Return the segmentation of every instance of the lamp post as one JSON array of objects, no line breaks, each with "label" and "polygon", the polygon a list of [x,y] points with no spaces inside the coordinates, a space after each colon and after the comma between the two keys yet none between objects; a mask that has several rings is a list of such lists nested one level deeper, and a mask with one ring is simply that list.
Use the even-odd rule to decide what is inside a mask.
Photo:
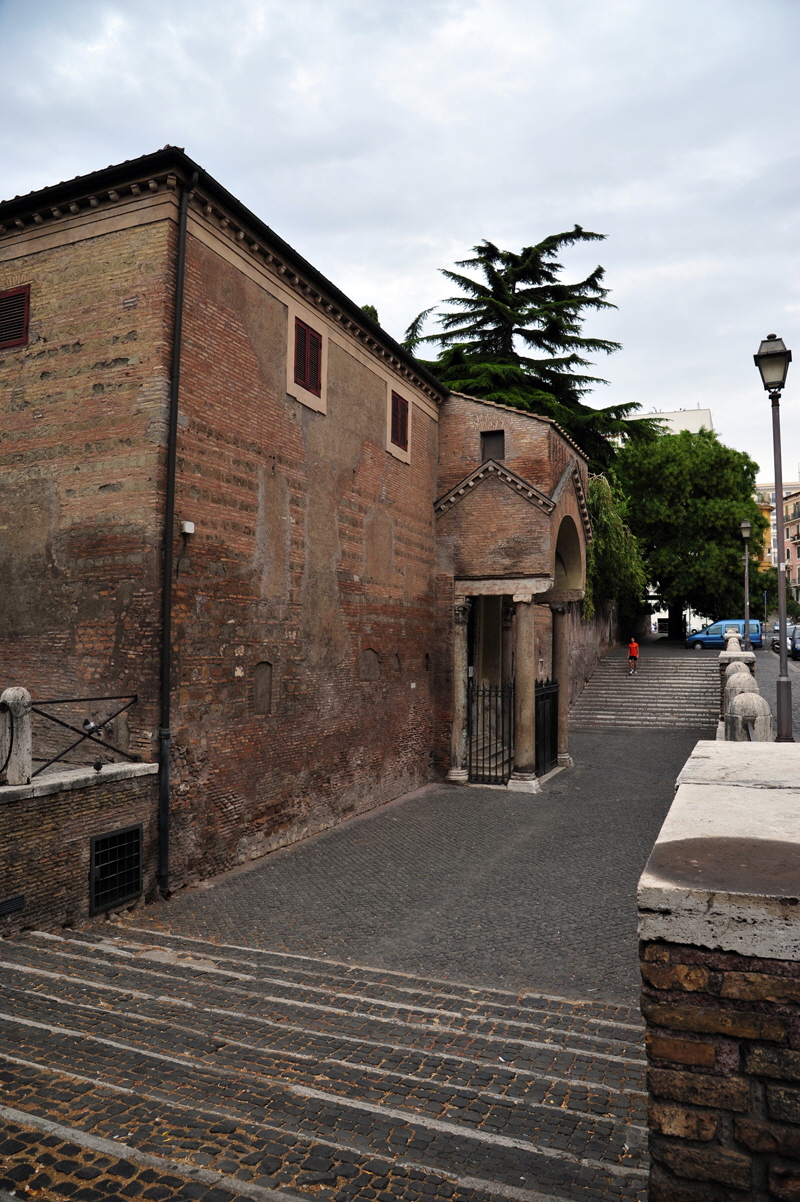
[{"label": "lamp post", "polygon": [[794,742],[792,730],[791,685],[788,674],[785,538],[780,427],[780,394],[785,384],[788,368],[793,356],[780,338],[771,333],[761,344],[754,360],[759,370],[764,387],[770,394],[772,414],[775,478],[777,545],[778,610],[779,618],[779,674],[777,684],[777,741]]},{"label": "lamp post", "polygon": [[745,624],[744,647],[745,652],[751,650],[750,627],[749,582],[749,541],[752,530],[752,523],[746,519],[739,524],[744,544],[744,620]]}]

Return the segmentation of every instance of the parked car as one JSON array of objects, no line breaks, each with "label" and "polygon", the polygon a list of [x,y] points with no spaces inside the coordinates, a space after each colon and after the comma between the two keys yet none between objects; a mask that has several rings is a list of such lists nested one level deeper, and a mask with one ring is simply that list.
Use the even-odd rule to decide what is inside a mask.
[{"label": "parked car", "polygon": [[[800,659],[800,625],[796,624],[791,624],[787,626],[787,650],[790,657],[795,660]],[[772,650],[777,653],[779,652],[779,635],[775,634],[771,641]]]},{"label": "parked car", "polygon": [[[726,631],[735,630],[743,642],[745,627],[744,619],[734,619],[715,622],[696,633],[688,636],[685,641],[685,647],[700,650],[706,648],[724,650]],[[750,640],[752,648],[761,648],[763,644],[762,627],[761,621],[750,619]]]}]

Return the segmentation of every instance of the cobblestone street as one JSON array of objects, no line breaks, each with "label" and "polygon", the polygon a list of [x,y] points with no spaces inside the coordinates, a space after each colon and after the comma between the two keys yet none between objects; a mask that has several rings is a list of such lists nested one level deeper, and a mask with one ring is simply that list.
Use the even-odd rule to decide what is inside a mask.
[{"label": "cobblestone street", "polygon": [[638,998],[635,886],[673,795],[675,777],[702,731],[596,731],[572,735],[575,769],[556,774],[536,797],[500,789],[432,786],[420,793],[173,898],[169,904],[150,907],[135,921],[151,930],[337,959],[470,983],[558,992],[570,997],[596,996],[629,1004]]}]

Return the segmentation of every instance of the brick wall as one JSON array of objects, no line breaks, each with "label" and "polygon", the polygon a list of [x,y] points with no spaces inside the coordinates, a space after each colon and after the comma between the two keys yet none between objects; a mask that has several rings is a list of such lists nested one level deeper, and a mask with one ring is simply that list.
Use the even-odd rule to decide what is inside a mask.
[{"label": "brick wall", "polygon": [[167,216],[175,209],[173,195],[160,194],[138,205],[140,224],[130,227],[131,215],[116,209],[113,218],[98,212],[1,241],[0,288],[19,283],[31,284],[29,345],[0,352],[0,462],[4,485],[0,497],[0,576],[0,660],[4,667],[2,686],[22,685],[38,697],[139,693],[142,700],[130,717],[131,746],[148,759],[153,746],[159,630],[159,565],[164,522],[158,487],[162,468],[170,328],[172,236]]},{"label": "brick wall", "polygon": [[[327,412],[318,412],[287,393],[286,359],[294,329],[285,284],[265,272],[255,273],[243,254],[194,216],[188,242],[177,488],[177,517],[193,521],[196,530],[182,550],[175,589],[174,800],[172,864],[176,884],[264,853],[418,787],[429,778],[433,718],[432,676],[424,658],[433,654],[433,515],[437,444],[435,415],[414,403],[409,463],[386,452],[387,372],[320,312],[310,311],[306,319],[327,338]],[[257,667],[271,679],[268,700],[257,703],[255,683]],[[398,375],[392,385],[414,402],[414,392]]]},{"label": "brick wall", "polygon": [[[156,878],[157,776],[153,774],[108,780],[101,775],[78,787],[73,774],[72,787],[61,787],[52,792],[30,796],[37,786],[0,788],[0,862],[2,866],[0,902],[23,894],[25,898],[24,909],[0,917],[0,935],[7,936],[23,929],[51,930],[76,925],[89,917],[90,840],[94,837],[142,823],[143,891],[145,896],[153,890]],[[12,793],[17,799],[7,800]]]},{"label": "brick wall", "polygon": [[800,963],[656,942],[641,944],[642,1008],[647,1024],[650,1148],[653,1160],[649,1202],[729,1202],[733,1199],[794,1200],[800,1197]]}]

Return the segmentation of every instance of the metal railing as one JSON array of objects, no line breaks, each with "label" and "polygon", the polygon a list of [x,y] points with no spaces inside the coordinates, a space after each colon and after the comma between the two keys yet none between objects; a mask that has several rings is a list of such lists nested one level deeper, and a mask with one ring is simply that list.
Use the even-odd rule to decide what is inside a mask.
[{"label": "metal railing", "polygon": [[[142,757],[124,750],[105,739],[102,733],[107,726],[138,701],[138,694],[132,695],[100,696],[37,700],[31,706],[31,712],[48,721],[77,735],[79,737],[42,763],[38,757],[33,757],[34,761],[42,764],[31,774],[32,778],[43,772],[54,763],[61,761],[82,744],[87,742],[123,757],[131,762],[140,762]],[[125,703],[101,721],[96,722],[89,718],[85,719],[81,728],[77,727],[57,716],[46,712],[39,707],[94,702],[115,702],[124,701]],[[102,766],[102,761],[94,760],[95,770]]]},{"label": "metal railing", "polygon": [[472,783],[506,784],[513,769],[514,723],[514,683],[501,686],[477,686],[469,679],[468,684],[467,724],[468,778]]}]

